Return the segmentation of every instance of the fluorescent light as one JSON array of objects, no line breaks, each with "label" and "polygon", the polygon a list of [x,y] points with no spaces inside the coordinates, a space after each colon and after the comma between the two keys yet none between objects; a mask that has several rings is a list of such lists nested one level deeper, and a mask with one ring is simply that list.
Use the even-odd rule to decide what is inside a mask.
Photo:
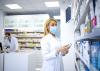
[{"label": "fluorescent light", "polygon": [[52,16],[56,19],[61,19],[61,17],[59,16]]},{"label": "fluorescent light", "polygon": [[37,71],[41,71],[41,68],[36,68],[35,70]]},{"label": "fluorescent light", "polygon": [[22,9],[22,7],[17,4],[9,4],[5,5],[5,6],[11,9]]},{"label": "fluorescent light", "polygon": [[52,2],[45,2],[45,6],[50,7],[59,7],[59,2],[58,1],[54,1]]}]

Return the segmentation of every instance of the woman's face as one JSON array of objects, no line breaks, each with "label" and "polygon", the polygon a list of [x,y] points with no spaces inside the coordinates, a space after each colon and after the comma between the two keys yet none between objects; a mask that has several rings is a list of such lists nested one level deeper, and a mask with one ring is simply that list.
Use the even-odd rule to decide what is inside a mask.
[{"label": "woman's face", "polygon": [[51,27],[56,26],[57,26],[57,23],[55,21],[52,21],[49,23],[49,27],[48,27],[50,31],[50,26],[53,26]]},{"label": "woman's face", "polygon": [[57,26],[57,23],[55,21],[51,21],[49,25],[52,26]]}]

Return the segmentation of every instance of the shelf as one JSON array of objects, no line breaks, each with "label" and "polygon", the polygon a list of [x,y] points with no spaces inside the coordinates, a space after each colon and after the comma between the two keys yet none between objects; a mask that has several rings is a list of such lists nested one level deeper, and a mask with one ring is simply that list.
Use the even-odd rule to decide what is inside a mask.
[{"label": "shelf", "polygon": [[16,36],[16,38],[41,38],[43,37],[35,36]]},{"label": "shelf", "polygon": [[39,33],[44,34],[44,32],[26,32],[29,33]]},{"label": "shelf", "polygon": [[41,47],[39,46],[31,46],[19,45],[19,47],[26,47],[24,48],[30,47],[28,48],[35,47]]},{"label": "shelf", "polygon": [[38,41],[17,41],[20,43],[41,43]]},{"label": "shelf", "polygon": [[87,63],[83,57],[84,56],[81,56],[79,52],[76,50],[75,51],[75,52],[83,63],[88,67],[89,70],[90,68],[87,64]]},{"label": "shelf", "polygon": [[26,32],[28,31],[21,32],[17,31],[19,32],[15,31],[14,31],[9,32],[15,34],[22,33],[39,33],[43,34],[45,32]]},{"label": "shelf", "polygon": [[[90,0],[89,0],[86,5],[84,9],[85,9],[81,17],[80,18],[78,23],[75,29],[75,32],[79,30],[80,29],[80,25],[83,23],[84,23],[85,18],[89,10],[89,3],[92,1]],[[83,0],[81,0],[81,1],[82,1]]]},{"label": "shelf", "polygon": [[80,41],[87,40],[99,40],[100,42],[100,29],[96,30],[97,31],[94,30],[93,32],[86,35],[77,39],[76,41]]}]

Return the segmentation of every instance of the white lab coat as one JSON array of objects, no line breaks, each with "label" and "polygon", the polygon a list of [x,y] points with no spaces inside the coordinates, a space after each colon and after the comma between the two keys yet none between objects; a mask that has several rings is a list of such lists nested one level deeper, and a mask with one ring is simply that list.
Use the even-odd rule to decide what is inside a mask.
[{"label": "white lab coat", "polygon": [[18,50],[18,42],[17,38],[16,38],[12,36],[11,37],[11,41],[10,41],[6,38],[5,37],[4,44],[5,47],[10,46],[9,51],[10,52],[12,52]]},{"label": "white lab coat", "polygon": [[60,47],[61,47],[61,43],[60,43],[59,39],[56,38],[56,39],[50,34],[46,35],[43,39],[42,37],[41,44],[42,52],[43,58],[43,62],[42,71],[64,71],[63,65],[62,56],[61,54],[57,54],[57,53],[56,49]]}]

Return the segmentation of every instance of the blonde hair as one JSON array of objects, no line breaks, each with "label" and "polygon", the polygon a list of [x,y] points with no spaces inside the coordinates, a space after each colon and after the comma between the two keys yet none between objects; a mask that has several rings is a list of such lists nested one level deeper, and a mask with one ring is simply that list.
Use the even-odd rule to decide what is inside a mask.
[{"label": "blonde hair", "polygon": [[44,36],[46,36],[49,32],[50,34],[49,28],[48,27],[51,21],[55,21],[57,24],[57,21],[55,19],[51,18],[49,19],[47,19],[44,25]]}]

